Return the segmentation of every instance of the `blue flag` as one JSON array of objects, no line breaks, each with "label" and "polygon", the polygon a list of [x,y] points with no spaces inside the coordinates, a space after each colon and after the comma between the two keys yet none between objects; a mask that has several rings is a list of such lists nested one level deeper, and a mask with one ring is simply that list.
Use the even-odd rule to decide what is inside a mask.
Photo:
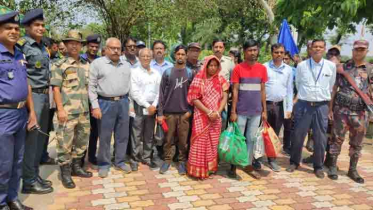
[{"label": "blue flag", "polygon": [[278,43],[280,43],[284,45],[285,46],[285,50],[290,52],[291,56],[294,56],[295,54],[299,54],[299,51],[296,44],[295,43],[291,33],[291,31],[287,22],[286,19],[284,19],[281,26],[280,32],[278,38]]}]

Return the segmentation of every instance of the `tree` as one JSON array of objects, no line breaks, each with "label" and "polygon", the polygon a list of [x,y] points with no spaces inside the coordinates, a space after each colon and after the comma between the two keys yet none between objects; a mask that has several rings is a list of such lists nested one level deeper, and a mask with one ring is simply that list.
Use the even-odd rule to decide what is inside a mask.
[{"label": "tree", "polygon": [[279,23],[284,18],[286,18],[290,24],[294,25],[297,28],[299,36],[299,48],[303,46],[308,39],[312,39],[316,37],[321,37],[327,29],[333,30],[331,29],[341,26],[341,27],[335,40],[339,42],[346,33],[356,32],[356,24],[360,23],[362,20],[366,19],[368,25],[373,23],[373,13],[370,11],[373,6],[373,1],[359,0],[312,0],[314,1],[302,0],[293,1],[291,0],[278,0],[275,10],[276,12],[276,19]]}]

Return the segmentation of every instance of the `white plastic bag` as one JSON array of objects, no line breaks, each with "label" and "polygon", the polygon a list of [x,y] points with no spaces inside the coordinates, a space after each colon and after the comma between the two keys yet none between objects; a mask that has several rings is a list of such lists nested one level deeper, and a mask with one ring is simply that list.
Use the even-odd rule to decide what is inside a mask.
[{"label": "white plastic bag", "polygon": [[261,124],[257,131],[256,135],[256,139],[254,147],[254,158],[257,159],[265,155],[265,148],[264,144],[263,137],[262,133],[264,132],[264,126]]}]

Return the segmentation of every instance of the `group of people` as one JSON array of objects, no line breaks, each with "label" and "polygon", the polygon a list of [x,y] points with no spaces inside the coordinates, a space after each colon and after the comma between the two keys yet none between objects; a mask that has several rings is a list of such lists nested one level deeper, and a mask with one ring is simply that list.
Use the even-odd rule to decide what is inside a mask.
[{"label": "group of people", "polygon": [[[340,63],[340,47],[334,45],[327,53],[327,59],[323,59],[327,46],[324,40],[316,39],[306,45],[308,56],[303,62],[293,57],[282,44],[272,44],[271,49],[272,60],[263,65],[258,62],[260,46],[255,40],[246,40],[242,46],[244,58],[242,62],[239,50],[231,50],[226,57],[224,40],[214,40],[212,44],[213,55],[205,57],[202,61],[198,59],[202,49],[200,43],[191,43],[187,46],[179,45],[172,52],[174,64],[165,59],[167,45],[161,40],[154,41],[150,49],[142,42],[130,37],[123,41],[113,37],[107,39],[100,57],[98,53],[102,39],[98,34],[90,35],[84,41],[81,33],[72,29],[60,44],[44,37],[45,29],[43,9],[35,9],[26,13],[20,22],[18,11],[0,15],[0,210],[33,209],[23,205],[17,198],[22,177],[22,194],[45,194],[53,191],[52,182],[40,177],[40,163],[55,164],[53,158],[48,157],[48,135],[53,125],[56,136],[57,163],[60,167],[62,185],[67,188],[76,188],[72,176],[88,178],[93,176],[84,165],[85,155],[93,168],[97,168],[99,177],[106,178],[112,165],[117,170],[127,173],[138,170],[140,163],[163,174],[168,171],[174,159],[177,163],[178,173],[201,179],[211,178],[218,170],[219,161],[217,153],[220,134],[227,127],[228,121],[237,123],[247,142],[255,141],[257,131],[261,123],[268,122],[278,136],[284,126],[283,151],[290,156],[290,165],[286,170],[291,173],[300,166],[303,145],[308,132],[312,129],[313,154],[310,158],[317,178],[324,178],[323,165],[329,166],[328,178],[338,180],[337,161],[345,135],[349,130],[350,140],[350,165],[348,176],[359,184],[365,181],[357,172],[358,161],[361,156],[362,143],[366,129],[367,117],[367,99],[371,98],[372,66],[364,60],[370,44],[364,40],[358,40],[353,44],[352,59],[343,64]],[[259,179],[262,160],[254,159],[252,163],[242,170]],[[160,145],[154,142],[155,130],[159,128],[158,124],[168,128]],[[275,173],[281,170],[275,158],[268,158],[268,165]],[[240,179],[236,172],[237,166],[232,165],[228,177]],[[332,121],[331,137],[327,138],[328,120]],[[20,24],[25,27],[26,35],[20,39]],[[80,54],[85,44],[87,49],[86,53]],[[112,156],[111,145],[114,139],[114,151]],[[289,65],[293,59],[294,67]]]}]

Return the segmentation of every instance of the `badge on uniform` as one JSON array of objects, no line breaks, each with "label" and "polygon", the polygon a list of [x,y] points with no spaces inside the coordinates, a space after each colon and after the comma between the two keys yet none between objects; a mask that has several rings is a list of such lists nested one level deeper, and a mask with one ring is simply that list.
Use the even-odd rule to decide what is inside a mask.
[{"label": "badge on uniform", "polygon": [[41,68],[42,66],[41,61],[37,61],[35,64],[36,69],[37,68]]},{"label": "badge on uniform", "polygon": [[10,80],[14,79],[14,72],[12,71],[8,71],[8,79]]}]

